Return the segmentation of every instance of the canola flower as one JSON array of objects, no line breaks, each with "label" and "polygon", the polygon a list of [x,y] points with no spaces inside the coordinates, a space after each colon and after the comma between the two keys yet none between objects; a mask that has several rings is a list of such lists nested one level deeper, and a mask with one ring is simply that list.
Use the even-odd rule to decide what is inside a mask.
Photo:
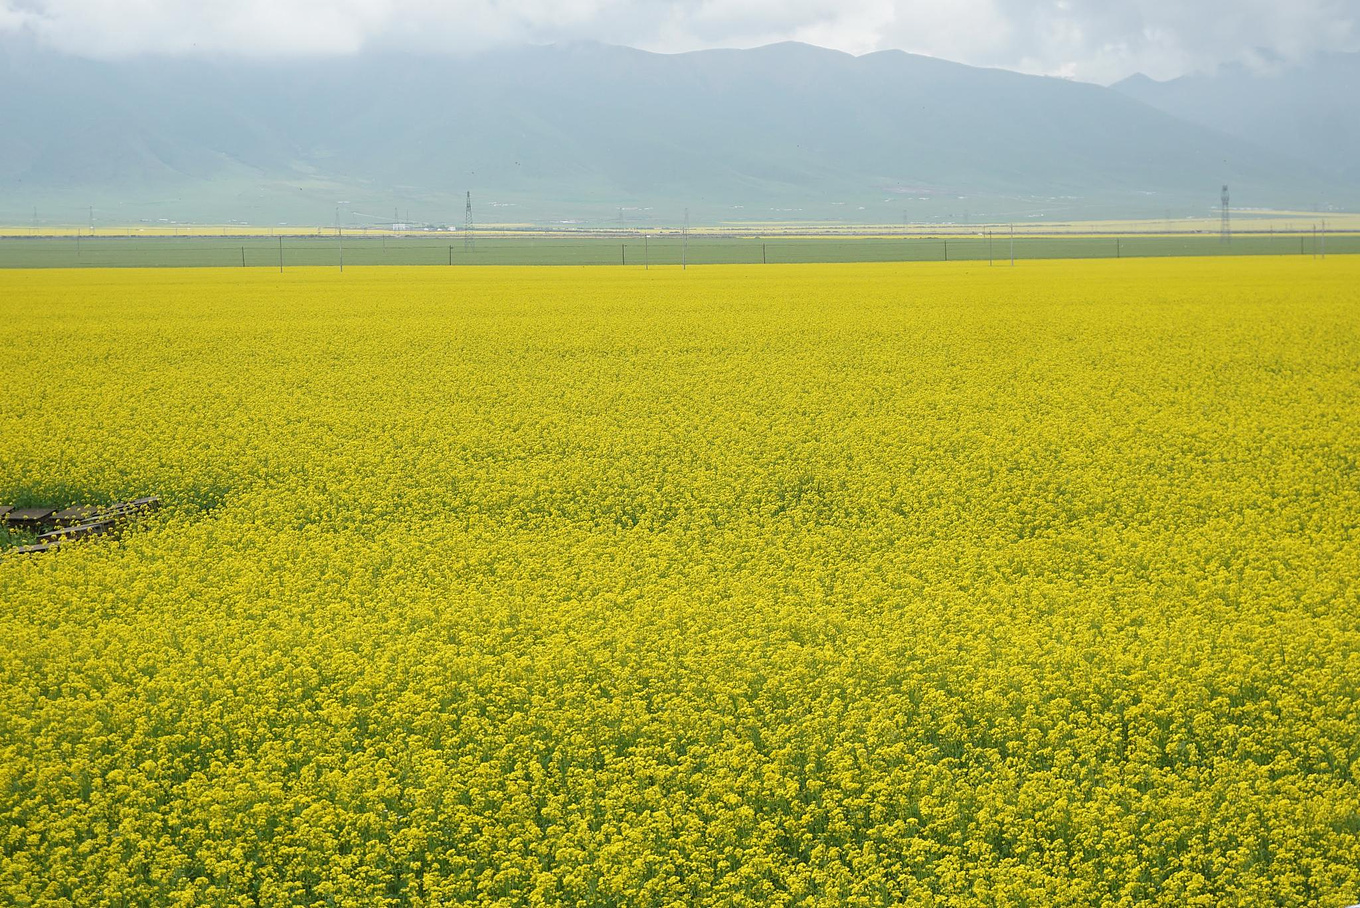
[{"label": "canola flower", "polygon": [[156,492],[167,507],[121,535],[34,557],[0,555],[0,902],[16,905],[757,905],[1088,906],[1347,905],[1360,899],[1360,260],[1249,259],[934,265],[551,269],[0,272],[0,354],[11,367],[0,397],[0,501],[107,501]]}]

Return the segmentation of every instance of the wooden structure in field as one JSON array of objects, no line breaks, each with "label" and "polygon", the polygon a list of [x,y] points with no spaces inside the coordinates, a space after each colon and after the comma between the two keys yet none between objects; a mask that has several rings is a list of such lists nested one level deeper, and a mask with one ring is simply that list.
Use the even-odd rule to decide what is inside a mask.
[{"label": "wooden structure in field", "polygon": [[106,505],[74,505],[59,509],[49,506],[18,508],[0,504],[0,525],[28,531],[41,530],[34,543],[14,548],[15,553],[32,554],[54,550],[66,543],[91,537],[110,535],[122,528],[129,520],[159,509],[161,501],[157,495]]}]

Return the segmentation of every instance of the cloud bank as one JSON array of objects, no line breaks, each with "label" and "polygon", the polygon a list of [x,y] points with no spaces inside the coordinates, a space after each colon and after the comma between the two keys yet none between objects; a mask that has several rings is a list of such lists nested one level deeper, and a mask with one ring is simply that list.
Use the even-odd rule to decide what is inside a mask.
[{"label": "cloud bank", "polygon": [[372,49],[466,52],[513,44],[592,40],[670,52],[716,47],[747,47],[784,40],[799,40],[856,53],[895,48],[975,64],[1109,83],[1138,70],[1163,79],[1237,60],[1260,66],[1303,58],[1316,52],[1360,50],[1360,4],[1353,0],[863,0],[236,0],[210,4],[197,0],[0,0],[0,33],[20,33],[70,54],[114,59],[143,54],[279,57],[351,54]]}]

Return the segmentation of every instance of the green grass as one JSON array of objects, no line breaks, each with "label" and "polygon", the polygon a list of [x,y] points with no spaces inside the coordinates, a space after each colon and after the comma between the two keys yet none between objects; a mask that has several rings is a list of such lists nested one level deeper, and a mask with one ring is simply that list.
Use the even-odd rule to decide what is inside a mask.
[{"label": "green grass", "polygon": [[30,545],[37,541],[38,531],[18,528],[0,524],[0,555],[13,548]]},{"label": "green grass", "polygon": [[[695,237],[686,245],[677,236],[645,241],[640,238],[480,238],[470,250],[456,234],[428,237],[344,237],[285,237],[282,242],[283,266],[338,266],[342,257],[349,265],[452,265],[505,264],[577,265],[624,264],[631,266],[691,264],[986,260],[1009,261],[1012,246],[1008,236],[982,237],[825,238],[771,239]],[[279,267],[279,238],[183,237],[97,238],[0,238],[0,267],[21,268],[71,267]],[[1320,250],[1313,235],[1239,235],[1227,246],[1214,235],[1174,236],[1123,236],[1016,237],[1013,250],[1017,259],[1045,259],[1223,255],[1313,255]],[[1360,234],[1328,236],[1325,251],[1338,254],[1360,253]]]}]

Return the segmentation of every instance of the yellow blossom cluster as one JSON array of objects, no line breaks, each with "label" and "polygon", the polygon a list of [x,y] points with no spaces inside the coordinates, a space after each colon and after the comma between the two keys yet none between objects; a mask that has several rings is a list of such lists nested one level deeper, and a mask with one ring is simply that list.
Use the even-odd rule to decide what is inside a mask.
[{"label": "yellow blossom cluster", "polygon": [[1360,896],[1360,259],[1247,259],[661,269],[553,268],[0,272],[0,503],[101,503],[157,493],[165,507],[121,532],[39,555],[0,554],[0,903],[12,905],[665,906],[1344,906]]}]

